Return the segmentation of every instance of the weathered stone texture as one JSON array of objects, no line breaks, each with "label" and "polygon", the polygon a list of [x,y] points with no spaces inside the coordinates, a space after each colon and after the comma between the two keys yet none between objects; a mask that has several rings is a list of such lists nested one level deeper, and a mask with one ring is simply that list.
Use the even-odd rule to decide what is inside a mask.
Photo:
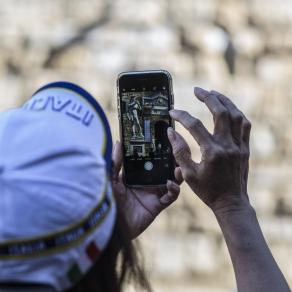
[{"label": "weathered stone texture", "polygon": [[[119,137],[116,103],[116,77],[119,72],[134,69],[149,69],[162,68],[170,71],[173,75],[176,107],[189,111],[204,122],[211,132],[213,128],[211,114],[193,95],[193,86],[197,85],[210,89],[216,89],[231,97],[246,114],[253,124],[251,139],[251,162],[249,184],[250,199],[256,209],[265,234],[275,256],[288,280],[292,285],[292,266],[289,255],[292,255],[292,101],[292,40],[291,36],[292,18],[292,2],[288,0],[255,0],[251,1],[225,0],[184,1],[170,0],[119,0],[115,1],[105,0],[0,0],[0,90],[0,110],[19,105],[44,83],[56,80],[69,80],[80,84],[90,91],[107,111],[115,140]],[[141,238],[149,271],[157,291],[234,291],[235,284],[230,261],[219,227],[213,215],[190,191],[187,186],[183,184],[181,197],[176,204],[160,215],[152,227]],[[200,160],[199,147],[194,143],[189,133],[178,125],[177,129],[184,135],[191,145],[194,159]]]}]

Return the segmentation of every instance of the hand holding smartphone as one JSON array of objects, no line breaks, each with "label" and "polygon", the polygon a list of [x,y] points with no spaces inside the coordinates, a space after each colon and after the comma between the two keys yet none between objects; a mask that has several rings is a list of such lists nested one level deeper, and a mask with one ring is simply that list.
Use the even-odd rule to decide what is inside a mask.
[{"label": "hand holding smartphone", "polygon": [[173,95],[171,75],[167,71],[159,70],[152,71],[138,71],[124,72],[119,75],[117,80],[118,94],[118,107],[120,126],[120,133],[123,146],[123,176],[126,185],[133,186],[150,186],[165,185],[168,180],[174,180],[174,173],[175,163],[170,144],[167,135],[167,127],[175,127],[168,111],[173,108]]}]

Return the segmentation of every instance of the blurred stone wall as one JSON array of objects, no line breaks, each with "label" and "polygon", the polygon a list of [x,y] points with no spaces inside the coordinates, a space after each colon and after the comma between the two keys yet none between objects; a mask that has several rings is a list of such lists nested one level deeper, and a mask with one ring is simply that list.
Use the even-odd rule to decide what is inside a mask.
[{"label": "blurred stone wall", "polygon": [[[212,119],[205,107],[193,97],[193,86],[197,85],[209,89],[215,89],[229,95],[247,115],[253,125],[251,141],[251,165],[249,187],[250,199],[255,207],[265,235],[277,260],[288,280],[292,285],[292,183],[292,37],[292,2],[288,0],[206,0],[202,1],[186,0],[95,0],[0,0],[0,109],[4,110],[22,103],[40,86],[50,81],[65,80],[76,82],[90,91],[106,109],[113,131],[114,138],[118,139],[118,124],[116,106],[116,77],[119,71],[162,68],[170,71],[173,76],[176,108],[186,109],[200,119],[212,130]],[[151,228],[141,237],[148,269],[156,291],[234,291],[235,282],[225,243],[213,215],[184,184],[182,193],[177,203],[158,218]],[[199,148],[179,125],[177,129],[185,135],[191,144],[194,158],[199,159]]]}]

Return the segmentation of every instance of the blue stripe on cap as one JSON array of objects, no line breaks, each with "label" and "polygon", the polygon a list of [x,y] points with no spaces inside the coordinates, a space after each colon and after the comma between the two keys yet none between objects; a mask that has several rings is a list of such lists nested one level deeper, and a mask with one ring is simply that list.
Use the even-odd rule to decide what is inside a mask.
[{"label": "blue stripe on cap", "polygon": [[92,106],[96,111],[97,115],[98,114],[102,121],[106,132],[106,146],[104,155],[109,173],[111,173],[112,169],[112,150],[113,146],[112,141],[112,137],[110,128],[109,123],[104,112],[102,108],[94,97],[85,90],[79,86],[73,83],[64,81],[59,81],[61,82],[56,82],[50,83],[42,87],[33,94],[34,95],[44,90],[51,88],[61,88],[70,90],[78,94],[86,99]]}]

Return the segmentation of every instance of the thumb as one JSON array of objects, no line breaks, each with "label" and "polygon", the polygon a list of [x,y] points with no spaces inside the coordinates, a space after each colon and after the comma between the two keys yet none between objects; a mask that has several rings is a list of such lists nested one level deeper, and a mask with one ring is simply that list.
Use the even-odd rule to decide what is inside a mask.
[{"label": "thumb", "polygon": [[121,170],[123,161],[122,148],[121,142],[117,141],[114,147],[112,157],[114,165],[113,173],[113,177],[115,181],[118,178],[120,170]]},{"label": "thumb", "polygon": [[189,146],[183,137],[171,128],[169,127],[167,132],[169,140],[172,146],[173,152],[173,154],[178,165],[183,168],[190,168],[193,164],[194,163],[192,160],[191,155],[191,151]]}]

